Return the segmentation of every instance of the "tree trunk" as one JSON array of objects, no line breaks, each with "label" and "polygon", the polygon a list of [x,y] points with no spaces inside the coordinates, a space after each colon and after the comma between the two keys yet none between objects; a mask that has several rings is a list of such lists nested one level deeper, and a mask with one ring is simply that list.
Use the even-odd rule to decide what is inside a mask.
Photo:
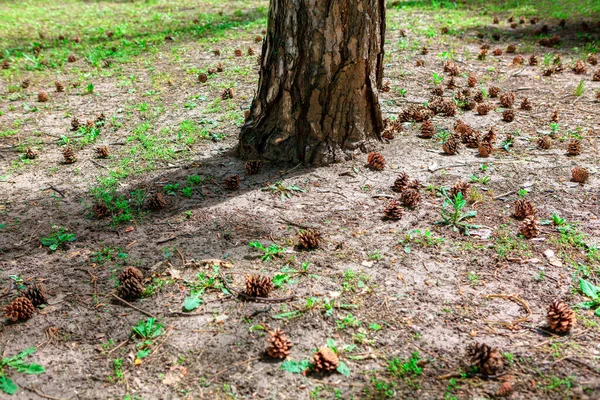
[{"label": "tree trunk", "polygon": [[271,0],[267,34],[263,46],[259,86],[250,114],[241,130],[239,151],[242,158],[286,162],[304,162],[308,164],[321,165],[349,159],[357,149],[365,152],[370,143],[379,141],[383,125],[378,99],[378,91],[381,87],[383,72],[385,21],[385,0]]}]

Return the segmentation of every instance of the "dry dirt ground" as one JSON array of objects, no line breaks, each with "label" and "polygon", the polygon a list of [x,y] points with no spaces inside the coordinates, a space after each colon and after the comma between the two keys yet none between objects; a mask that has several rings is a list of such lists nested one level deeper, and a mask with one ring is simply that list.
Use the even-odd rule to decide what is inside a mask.
[{"label": "dry dirt ground", "polygon": [[[5,358],[35,345],[37,351],[26,360],[45,366],[45,373],[30,376],[3,365],[4,374],[20,387],[14,399],[199,399],[259,398],[263,399],[388,398],[459,399],[495,397],[501,385],[512,386],[512,399],[598,398],[600,394],[600,317],[592,309],[576,308],[576,325],[568,335],[552,334],[546,325],[546,309],[555,298],[573,306],[592,299],[580,290],[581,279],[600,286],[599,102],[595,99],[600,83],[591,79],[600,66],[586,63],[583,75],[571,71],[575,61],[596,51],[600,34],[598,14],[568,18],[563,28],[553,10],[529,5],[520,9],[436,8],[425,2],[401,2],[388,11],[386,79],[392,89],[380,95],[385,116],[393,120],[410,106],[428,102],[437,76],[445,88],[451,77],[442,70],[445,62],[453,59],[460,69],[455,90],[444,90],[447,100],[466,87],[469,74],[478,79],[472,93],[494,86],[516,95],[514,122],[504,122],[498,98],[485,99],[493,107],[488,116],[461,110],[453,118],[439,114],[432,118],[439,138],[452,131],[458,118],[485,134],[493,126],[499,138],[489,159],[464,146],[457,155],[444,155],[439,139],[420,139],[421,122],[409,122],[378,150],[388,162],[381,172],[366,167],[366,153],[344,163],[316,169],[266,164],[257,175],[244,175],[244,162],[233,156],[236,136],[257,84],[257,38],[265,27],[267,3],[263,1],[196,1],[154,3],[86,2],[71,5],[79,20],[61,5],[29,3],[21,17],[8,18],[1,50],[9,68],[0,70],[0,303],[5,307],[28,283],[43,282],[48,288],[49,302],[26,321],[1,324],[0,345]],[[464,211],[477,211],[469,236],[440,224],[444,190],[461,180],[472,183]],[[387,202],[400,196],[390,188],[401,171],[420,181],[422,202],[396,222],[382,219]],[[242,301],[223,288],[221,275],[227,275],[229,287],[244,289],[244,274],[259,273],[275,278],[274,298],[295,296],[283,302],[263,303]],[[477,341],[500,349],[505,367],[490,378],[473,371],[464,351]],[[144,297],[126,305],[113,298],[120,270],[134,265],[145,273]],[[347,369],[329,374],[299,373],[317,347],[334,346]],[[531,239],[522,238],[512,209],[521,195],[538,208],[539,234]],[[283,328],[294,343],[287,362],[270,360],[265,356],[267,329]],[[323,237],[320,249],[304,252],[295,247],[298,229],[317,229]],[[154,315],[163,328],[147,341],[132,332],[132,328]],[[169,204],[161,211],[148,211],[144,200],[156,192],[164,192]],[[71,119],[92,120],[102,112],[107,120],[93,129],[71,130]],[[53,252],[47,244],[60,229],[75,236]],[[571,182],[571,168],[584,166],[591,174],[586,184]],[[222,179],[235,173],[241,176],[240,190],[226,190]],[[583,146],[580,156],[566,156],[567,143],[579,137]],[[542,76],[557,54],[562,56],[563,72]],[[562,43],[552,49],[538,45],[540,37],[560,35]],[[67,144],[75,150],[77,162],[65,165],[61,151]],[[224,71],[210,74],[206,83],[198,83],[197,75],[221,63]],[[555,137],[550,149],[538,149],[536,139],[549,133]],[[257,241],[275,252],[269,260],[260,259],[265,253],[248,245]],[[106,218],[95,217],[93,205],[104,202],[110,207]],[[508,17],[525,15],[528,22],[511,29]],[[93,149],[108,144],[111,156],[98,159]],[[0,14],[17,15],[10,3],[0,5]],[[202,300],[193,311],[182,312],[186,301]],[[476,57],[485,43],[491,46],[485,61]],[[222,90],[232,87],[235,97],[221,101]],[[27,146],[40,153],[33,161],[24,156]],[[530,112],[518,108],[525,97],[534,105]],[[49,92],[49,102],[37,102],[39,90]],[[65,93],[54,92],[55,79],[66,85]],[[539,66],[527,65],[532,52],[539,56]],[[526,58],[523,66],[512,63],[517,53]],[[42,43],[41,57],[33,52],[34,43]],[[533,34],[547,23],[548,35]],[[506,54],[508,44],[516,44],[515,54]],[[538,14],[541,20],[532,26],[528,20]],[[561,120],[550,124],[555,108]],[[491,54],[496,47],[505,51],[500,57]]]}]

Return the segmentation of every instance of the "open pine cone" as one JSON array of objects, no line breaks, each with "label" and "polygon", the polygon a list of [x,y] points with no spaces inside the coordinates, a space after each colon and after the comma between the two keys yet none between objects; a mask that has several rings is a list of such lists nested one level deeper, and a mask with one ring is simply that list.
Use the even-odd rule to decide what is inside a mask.
[{"label": "open pine cone", "polygon": [[25,153],[25,157],[28,159],[33,160],[31,159],[36,159],[38,155],[38,153],[31,148],[29,147],[28,146]]},{"label": "open pine cone", "polygon": [[305,230],[299,230],[297,234],[298,240],[298,248],[306,250],[311,250],[319,248],[321,239],[321,235],[319,232],[309,229]]},{"label": "open pine cone", "polygon": [[515,115],[514,111],[512,109],[508,109],[503,111],[503,120],[507,122],[510,122],[514,121]]},{"label": "open pine cone", "polygon": [[119,278],[119,284],[117,288],[118,294],[120,298],[127,299],[136,299],[140,297],[144,289],[143,280],[143,273],[138,269],[134,267],[127,267],[120,273]]},{"label": "open pine cone", "polygon": [[577,60],[573,67],[573,71],[577,74],[585,74],[587,71],[587,69],[583,60]]},{"label": "open pine cone", "polygon": [[458,137],[452,136],[442,145],[442,149],[446,154],[451,155],[457,154],[459,149],[460,149],[460,141]]},{"label": "open pine cone", "polygon": [[46,288],[44,284],[41,283],[37,284],[33,284],[27,287],[22,294],[29,299],[34,306],[38,306],[43,304],[47,304],[47,297]]},{"label": "open pine cone", "polygon": [[524,219],[530,216],[534,216],[536,213],[536,209],[534,205],[528,200],[522,198],[515,201],[515,209],[514,214],[516,218],[520,219]]},{"label": "open pine cone", "polygon": [[97,147],[95,150],[97,157],[102,158],[108,158],[110,154],[110,150],[108,146],[104,145]]},{"label": "open pine cone", "polygon": [[503,359],[501,353],[496,349],[492,348],[486,344],[475,343],[474,345],[469,346],[467,353],[471,360],[472,365],[476,366],[483,375],[495,375],[503,368]]},{"label": "open pine cone", "polygon": [[320,347],[313,357],[313,369],[317,372],[328,372],[335,371],[339,365],[339,358],[333,350],[328,347]]},{"label": "open pine cone", "polygon": [[576,324],[576,316],[573,310],[571,310],[567,304],[559,300],[555,300],[548,308],[547,317],[547,323],[551,330],[558,333],[566,333],[570,331]]},{"label": "open pine cone", "polygon": [[532,66],[537,66],[539,62],[538,59],[537,55],[533,54],[532,54],[529,59],[529,65]]},{"label": "open pine cone", "polygon": [[224,100],[232,99],[234,97],[234,93],[232,88],[227,88],[226,90],[225,88],[221,95],[221,99]]},{"label": "open pine cone", "polygon": [[477,107],[477,113],[480,115],[487,115],[491,109],[492,108],[489,104],[485,103],[480,103]]},{"label": "open pine cone", "polygon": [[402,193],[407,187],[409,183],[409,175],[405,172],[403,172],[399,174],[394,183],[393,189],[397,192]]},{"label": "open pine cone", "polygon": [[67,146],[63,150],[63,155],[65,162],[65,163],[70,164],[75,163],[77,160],[76,154],[72,148]]},{"label": "open pine cone", "polygon": [[55,88],[56,92],[64,92],[64,86],[61,82],[57,81],[55,81],[54,84],[55,84]]},{"label": "open pine cone", "polygon": [[424,121],[421,127],[421,137],[426,138],[432,138],[435,134],[435,127],[433,123],[429,120],[425,120],[427,121]]},{"label": "open pine cone", "polygon": [[550,136],[546,135],[539,138],[538,139],[536,143],[536,146],[541,149],[550,149],[552,146],[552,140]]},{"label": "open pine cone", "polygon": [[573,139],[568,143],[567,153],[572,156],[579,155],[581,152],[581,141],[577,139]]},{"label": "open pine cone", "polygon": [[400,220],[402,217],[403,213],[403,209],[398,201],[394,199],[392,199],[386,206],[384,210],[384,215],[385,219],[392,220]]},{"label": "open pine cone", "polygon": [[43,91],[40,91],[38,94],[38,101],[41,102],[45,102],[49,101],[50,98],[47,92]]},{"label": "open pine cone", "polygon": [[471,75],[468,78],[467,83],[468,87],[475,87],[477,84],[477,78]]},{"label": "open pine cone", "polygon": [[589,172],[585,168],[580,167],[576,167],[571,170],[572,175],[572,181],[580,183],[584,183],[588,180],[589,176]]},{"label": "open pine cone", "polygon": [[519,231],[525,238],[530,239],[536,237],[539,233],[539,225],[537,219],[534,215],[530,215],[524,219]]},{"label": "open pine cone", "polygon": [[4,311],[7,318],[14,322],[18,321],[22,321],[30,319],[33,315],[35,311],[35,307],[31,301],[26,297],[17,297],[7,306],[5,307]]},{"label": "open pine cone", "polygon": [[405,206],[410,208],[414,208],[418,206],[421,201],[421,196],[418,190],[416,189],[406,189],[402,194],[402,201]]},{"label": "open pine cone", "polygon": [[147,208],[151,210],[155,210],[156,211],[165,208],[167,205],[167,201],[164,196],[161,192],[157,192],[147,199]]},{"label": "open pine cone", "polygon": [[239,189],[240,183],[240,176],[236,174],[228,177],[224,179],[224,184],[227,189],[231,190],[235,190]]},{"label": "open pine cone", "polygon": [[266,350],[267,354],[272,358],[277,359],[284,359],[290,354],[290,350],[293,345],[283,330],[277,328],[273,331],[269,331],[268,346]]},{"label": "open pine cone", "polygon": [[454,199],[458,193],[462,194],[463,199],[467,199],[468,193],[470,188],[470,184],[462,180],[458,182],[450,189],[449,194],[450,199]]},{"label": "open pine cone", "polygon": [[599,70],[595,72],[592,77],[592,81],[598,82],[599,80],[600,82],[600,70]]},{"label": "open pine cone", "polygon": [[559,111],[555,109],[551,117],[551,122],[556,123],[558,123],[560,121],[560,117],[558,112]]},{"label": "open pine cone", "polygon": [[481,141],[478,146],[478,152],[480,157],[488,157],[492,154],[493,150],[493,147],[491,143],[487,141]]},{"label": "open pine cone", "polygon": [[254,175],[258,173],[262,167],[263,163],[261,161],[257,160],[248,160],[245,165],[245,171],[247,175]]},{"label": "open pine cone", "polygon": [[522,102],[520,106],[521,109],[526,111],[530,111],[532,108],[532,106],[528,98],[525,98]]},{"label": "open pine cone", "polygon": [[462,138],[467,147],[472,148],[478,148],[481,140],[481,133],[473,129],[466,133]]},{"label": "open pine cone", "polygon": [[246,282],[246,295],[254,297],[268,297],[270,293],[273,289],[272,279],[268,277],[257,274],[254,274],[245,276]]},{"label": "open pine cone", "polygon": [[505,108],[511,108],[513,105],[515,101],[515,97],[514,93],[510,92],[506,93],[505,93],[500,96],[500,104]]},{"label": "open pine cone", "polygon": [[385,166],[386,162],[384,157],[379,153],[375,152],[372,152],[368,154],[368,166],[373,169],[376,170],[383,170]]},{"label": "open pine cone", "polygon": [[488,90],[488,93],[491,98],[496,98],[500,94],[501,90],[499,87],[495,86],[491,86]]}]

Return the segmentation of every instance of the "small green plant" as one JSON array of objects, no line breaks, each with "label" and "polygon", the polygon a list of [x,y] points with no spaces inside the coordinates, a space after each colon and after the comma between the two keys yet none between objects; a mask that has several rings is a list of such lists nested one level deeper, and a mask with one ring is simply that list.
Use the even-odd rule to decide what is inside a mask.
[{"label": "small green plant", "polygon": [[433,72],[432,75],[432,81],[434,85],[438,85],[442,83],[444,79],[444,77],[439,74],[435,72]]},{"label": "small green plant", "polygon": [[376,250],[372,252],[367,252],[367,255],[369,259],[374,261],[378,261],[383,259],[383,255],[381,254],[379,250]]},{"label": "small green plant", "polygon": [[146,321],[140,320],[137,325],[132,328],[131,336],[136,336],[144,340],[136,345],[138,351],[136,357],[139,361],[140,360],[146,357],[150,354],[150,348],[153,343],[153,340],[160,336],[164,333],[164,329],[163,325],[157,322],[155,318],[148,318]]},{"label": "small green plant", "polygon": [[31,363],[29,364],[25,363],[25,359],[30,355],[34,354],[36,350],[35,347],[31,347],[14,356],[3,358],[0,362],[0,388],[5,394],[12,395],[18,391],[18,387],[7,375],[7,371],[11,369],[19,373],[30,374],[41,374],[45,372],[45,368],[39,364]]},{"label": "small green plant", "polygon": [[434,139],[438,140],[441,144],[446,143],[450,137],[451,135],[451,133],[447,130],[444,129],[438,132],[434,135]]},{"label": "small green plant", "polygon": [[270,261],[275,257],[279,257],[283,253],[287,250],[274,243],[265,248],[259,241],[249,242],[249,246],[263,252],[261,259],[263,262]]},{"label": "small green plant", "polygon": [[512,147],[514,143],[514,139],[511,137],[506,137],[501,143],[501,145],[504,150],[508,152],[510,152],[510,148]]},{"label": "small green plant", "polygon": [[474,272],[473,271],[469,271],[467,276],[472,285],[475,286],[479,284],[481,279],[481,277]]},{"label": "small green plant", "polygon": [[486,175],[486,176],[480,178],[474,175],[469,175],[470,183],[479,183],[487,185],[491,180],[490,176]]},{"label": "small green plant", "polygon": [[524,198],[528,193],[529,192],[525,189],[520,189],[517,194],[519,198]]},{"label": "small green plant", "polygon": [[76,240],[75,234],[69,232],[64,228],[60,226],[57,230],[54,226],[55,231],[48,236],[40,239],[42,245],[48,247],[52,251],[56,251],[60,247],[64,247],[68,243],[72,242]]},{"label": "small green plant", "polygon": [[584,93],[585,88],[584,87],[584,81],[582,78],[579,83],[575,90],[574,95],[578,97],[582,96]]},{"label": "small green plant", "polygon": [[588,301],[577,304],[576,307],[580,308],[589,309],[596,308],[595,313],[596,316],[600,317],[600,287],[596,286],[588,281],[582,278],[581,277],[579,281],[580,285],[580,291],[592,300]]},{"label": "small green plant", "polygon": [[476,216],[477,212],[473,210],[465,212],[462,211],[468,202],[463,197],[462,193],[459,192],[452,200],[447,194],[442,206],[441,213],[442,220],[435,223],[440,225],[452,226],[454,231],[460,231],[469,236],[469,229],[475,229],[480,226],[470,224],[465,220],[467,220]]},{"label": "small green plant", "polygon": [[298,193],[303,193],[306,191],[294,185],[286,185],[281,181],[279,181],[260,190],[264,191],[269,191],[276,194],[279,194],[281,201],[285,201],[287,199],[291,198],[293,194]]},{"label": "small green plant", "polygon": [[172,196],[176,195],[176,193],[179,188],[179,184],[177,183],[174,184],[170,183],[164,186],[163,190],[167,195]]},{"label": "small green plant", "polygon": [[413,352],[408,360],[404,362],[396,357],[388,362],[387,371],[391,374],[396,377],[402,377],[407,375],[414,376],[418,376],[422,374],[422,367],[419,366],[419,362],[421,358],[419,352]]},{"label": "small green plant", "polygon": [[93,83],[89,83],[86,88],[86,92],[89,94],[93,93],[95,88],[94,84]]},{"label": "small green plant", "polygon": [[356,327],[360,326],[361,322],[358,318],[355,317],[352,313],[348,313],[344,318],[341,318],[336,321],[337,327],[340,331],[348,327]]}]

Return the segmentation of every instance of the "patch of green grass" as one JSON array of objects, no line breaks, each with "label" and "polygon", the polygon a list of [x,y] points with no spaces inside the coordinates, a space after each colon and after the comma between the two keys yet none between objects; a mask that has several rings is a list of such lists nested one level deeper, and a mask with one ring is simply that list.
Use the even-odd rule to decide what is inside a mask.
[{"label": "patch of green grass", "polygon": [[504,259],[511,257],[527,257],[532,255],[528,242],[522,238],[517,236],[504,226],[501,226],[500,230],[497,231],[494,246],[497,252],[499,258]]}]

